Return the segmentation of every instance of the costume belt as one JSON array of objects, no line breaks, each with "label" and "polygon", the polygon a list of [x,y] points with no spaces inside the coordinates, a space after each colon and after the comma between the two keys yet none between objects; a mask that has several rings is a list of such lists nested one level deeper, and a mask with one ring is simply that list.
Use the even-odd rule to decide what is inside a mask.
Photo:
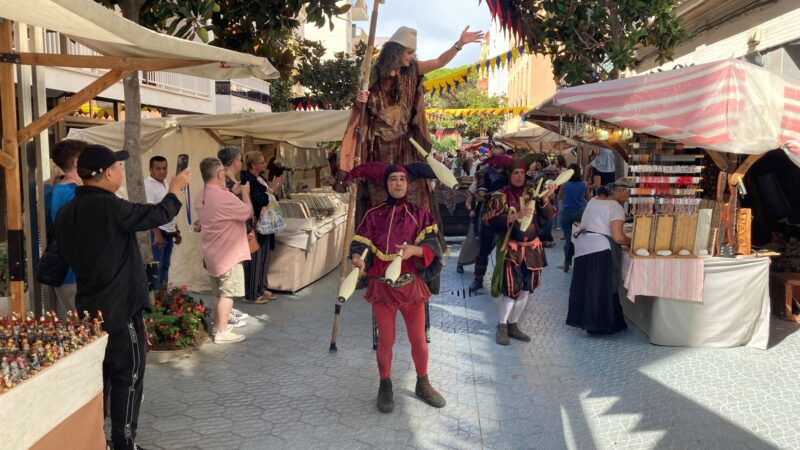
[{"label": "costume belt", "polygon": [[513,251],[521,251],[521,259],[525,261],[525,254],[527,248],[532,248],[542,250],[543,246],[541,242],[537,236],[534,240],[530,241],[525,240],[521,242],[512,240],[509,240],[507,246]]}]

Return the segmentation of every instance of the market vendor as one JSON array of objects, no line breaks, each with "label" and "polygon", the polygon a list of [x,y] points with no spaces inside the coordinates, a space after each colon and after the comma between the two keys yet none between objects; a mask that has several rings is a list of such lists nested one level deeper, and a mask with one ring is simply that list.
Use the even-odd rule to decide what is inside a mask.
[{"label": "market vendor", "polygon": [[[532,339],[520,329],[519,322],[527,304],[530,294],[540,285],[542,269],[546,266],[546,256],[539,236],[542,232],[540,224],[555,217],[555,209],[548,200],[556,188],[555,183],[551,184],[540,199],[536,201],[533,211],[526,206],[532,196],[535,187],[526,187],[526,166],[524,161],[516,159],[510,167],[509,184],[492,195],[489,199],[482,217],[484,223],[496,231],[501,246],[498,251],[498,260],[503,256],[503,263],[496,264],[493,276],[492,295],[499,298],[497,302],[498,312],[498,323],[496,333],[496,342],[500,345],[510,345],[510,338],[528,342]],[[533,215],[530,225],[523,230],[518,219],[526,215]],[[494,280],[502,280],[499,284]]]},{"label": "market vendor", "polygon": [[[429,285],[440,273],[442,266],[442,253],[437,236],[438,228],[429,210],[408,200],[408,185],[413,179],[434,177],[429,167],[421,163],[412,164],[407,167],[399,164],[391,165],[376,162],[357,166],[348,174],[348,178],[365,177],[382,181],[387,197],[387,201],[367,211],[350,245],[351,263],[367,273],[368,285],[365,298],[371,305],[378,331],[377,360],[380,379],[377,406],[381,412],[390,413],[394,407],[391,377],[392,349],[395,339],[396,316],[399,310],[404,319],[417,375],[415,394],[426,403],[437,408],[445,407],[446,401],[433,387],[428,378],[428,348],[425,337],[425,304],[431,296]],[[401,276],[394,282],[384,278],[386,269],[402,249]],[[360,259],[364,249],[370,249],[366,260]]]}]

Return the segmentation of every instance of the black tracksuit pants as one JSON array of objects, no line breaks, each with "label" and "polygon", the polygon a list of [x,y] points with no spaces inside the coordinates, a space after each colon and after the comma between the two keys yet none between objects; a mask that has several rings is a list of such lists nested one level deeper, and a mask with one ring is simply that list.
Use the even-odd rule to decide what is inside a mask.
[{"label": "black tracksuit pants", "polygon": [[143,391],[143,379],[146,362],[145,333],[141,311],[130,318],[123,329],[110,333],[103,363],[105,409],[110,413],[112,425],[111,438],[115,450],[134,449],[134,446]]}]

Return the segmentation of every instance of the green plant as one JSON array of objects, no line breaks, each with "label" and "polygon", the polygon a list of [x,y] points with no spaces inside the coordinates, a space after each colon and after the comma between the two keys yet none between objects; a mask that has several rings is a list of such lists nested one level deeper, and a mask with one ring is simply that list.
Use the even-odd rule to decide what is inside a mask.
[{"label": "green plant", "polygon": [[204,331],[203,324],[209,314],[202,302],[198,302],[187,293],[187,287],[164,286],[156,292],[152,311],[143,315],[149,341],[154,350],[173,350],[196,346],[200,337]]},{"label": "green plant", "polygon": [[459,147],[458,143],[454,137],[448,136],[441,139],[434,139],[432,143],[433,148],[436,152],[445,153],[457,150]]}]

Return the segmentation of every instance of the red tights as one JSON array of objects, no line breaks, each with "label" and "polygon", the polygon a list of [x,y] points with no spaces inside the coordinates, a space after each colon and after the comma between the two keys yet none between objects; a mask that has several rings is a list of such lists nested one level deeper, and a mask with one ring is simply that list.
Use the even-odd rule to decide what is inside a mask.
[{"label": "red tights", "polygon": [[378,329],[378,345],[376,355],[380,379],[387,379],[391,377],[392,354],[392,348],[395,341],[396,329],[396,316],[399,309],[404,319],[411,348],[412,357],[418,377],[427,375],[428,349],[425,337],[425,306],[422,302],[400,306],[390,306],[380,303],[372,303],[372,309]]}]

